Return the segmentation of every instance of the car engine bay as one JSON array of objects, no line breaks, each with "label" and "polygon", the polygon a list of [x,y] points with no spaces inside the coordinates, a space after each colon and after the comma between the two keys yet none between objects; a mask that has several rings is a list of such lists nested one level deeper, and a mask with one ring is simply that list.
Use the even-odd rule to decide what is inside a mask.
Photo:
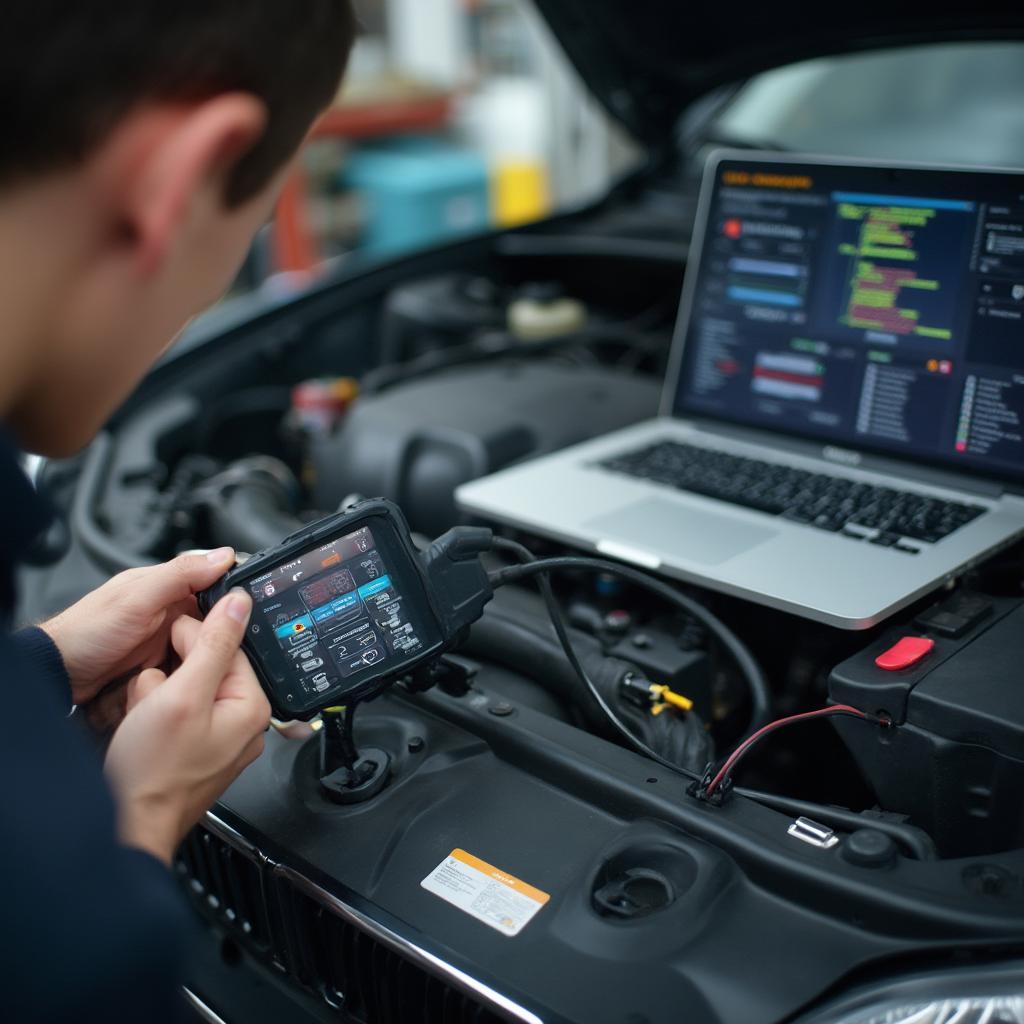
[{"label": "car engine bay", "polygon": [[[1024,704],[1017,675],[1024,566],[1016,547],[875,629],[848,633],[694,587],[672,585],[707,612],[711,623],[610,572],[561,571],[551,579],[575,646],[618,719],[682,774],[631,750],[566,660],[537,587],[527,578],[502,589],[458,650],[425,684],[400,684],[362,709],[354,727],[358,742],[390,752],[393,780],[371,801],[344,807],[327,800],[316,786],[317,730],[294,722],[268,734],[266,753],[244,773],[182,849],[176,868],[203,921],[189,983],[213,1006],[234,1004],[236,1018],[381,1022],[787,1020],[892,971],[992,963],[1020,953],[1024,928]],[[39,620],[120,570],[227,543],[251,554],[364,496],[396,502],[424,542],[464,521],[454,501],[455,487],[492,471],[655,415],[685,259],[686,237],[665,234],[667,196],[648,183],[642,195],[512,234],[471,240],[326,284],[202,344],[172,352],[86,453],[42,468],[38,480],[62,514],[40,544],[23,579],[22,619]],[[426,881],[460,850],[530,890],[526,921],[503,931],[437,897]],[[832,701],[873,719],[801,724],[744,749],[740,784],[702,800],[693,783],[770,722],[827,708]],[[877,662],[908,635],[932,640],[929,662],[892,674]],[[693,702],[690,711],[636,692],[637,677]],[[551,541],[505,532],[539,557],[571,553]]]}]

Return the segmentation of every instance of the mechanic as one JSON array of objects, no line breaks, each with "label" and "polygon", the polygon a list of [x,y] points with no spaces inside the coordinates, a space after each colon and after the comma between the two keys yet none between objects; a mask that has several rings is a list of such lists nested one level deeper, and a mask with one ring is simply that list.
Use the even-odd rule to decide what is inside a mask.
[{"label": "mechanic", "polygon": [[[0,147],[0,421],[0,673],[9,725],[0,752],[0,874],[6,885],[3,916],[4,1020],[155,1021],[175,1019],[183,1005],[178,988],[186,915],[167,867],[183,835],[262,748],[269,707],[239,646],[252,605],[244,592],[230,592],[200,625],[193,596],[233,565],[232,550],[183,556],[167,564],[122,574],[43,626],[11,635],[15,566],[50,517],[18,466],[16,449],[65,458],[85,445],[182,326],[228,287],[312,122],[336,93],[355,32],[349,0],[29,0],[6,5],[0,51],[5,141]],[[113,728],[104,763],[84,723]]]}]

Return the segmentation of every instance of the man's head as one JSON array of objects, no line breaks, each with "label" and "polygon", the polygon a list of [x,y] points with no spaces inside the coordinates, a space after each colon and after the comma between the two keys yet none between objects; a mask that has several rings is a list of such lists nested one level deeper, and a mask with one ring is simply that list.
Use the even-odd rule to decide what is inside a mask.
[{"label": "man's head", "polygon": [[0,136],[0,301],[7,323],[0,338],[0,372],[18,384],[0,392],[0,411],[26,448],[63,455],[83,445],[187,320],[227,288],[257,228],[266,219],[287,166],[315,118],[337,91],[355,32],[349,0],[34,0],[22,0],[7,11],[0,39],[0,93],[4,98],[4,131]]}]

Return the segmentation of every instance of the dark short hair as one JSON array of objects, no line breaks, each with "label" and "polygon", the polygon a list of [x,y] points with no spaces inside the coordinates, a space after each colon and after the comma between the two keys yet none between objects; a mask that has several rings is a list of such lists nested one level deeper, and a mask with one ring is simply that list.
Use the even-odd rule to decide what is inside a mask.
[{"label": "dark short hair", "polygon": [[144,102],[200,101],[228,91],[245,91],[263,100],[270,114],[264,134],[232,171],[225,199],[232,207],[255,195],[296,151],[315,116],[334,98],[356,33],[350,0],[18,0],[3,11],[4,27],[0,35],[0,186],[82,162],[133,108]]}]

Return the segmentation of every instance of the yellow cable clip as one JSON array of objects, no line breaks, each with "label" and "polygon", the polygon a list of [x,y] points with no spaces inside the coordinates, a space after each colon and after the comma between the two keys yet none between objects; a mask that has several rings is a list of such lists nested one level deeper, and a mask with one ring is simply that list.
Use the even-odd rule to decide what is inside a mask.
[{"label": "yellow cable clip", "polygon": [[694,705],[692,700],[671,690],[667,685],[651,684],[650,691],[653,698],[657,698],[657,702],[652,707],[652,714],[659,715],[668,705],[680,710],[688,712],[692,710]]}]

